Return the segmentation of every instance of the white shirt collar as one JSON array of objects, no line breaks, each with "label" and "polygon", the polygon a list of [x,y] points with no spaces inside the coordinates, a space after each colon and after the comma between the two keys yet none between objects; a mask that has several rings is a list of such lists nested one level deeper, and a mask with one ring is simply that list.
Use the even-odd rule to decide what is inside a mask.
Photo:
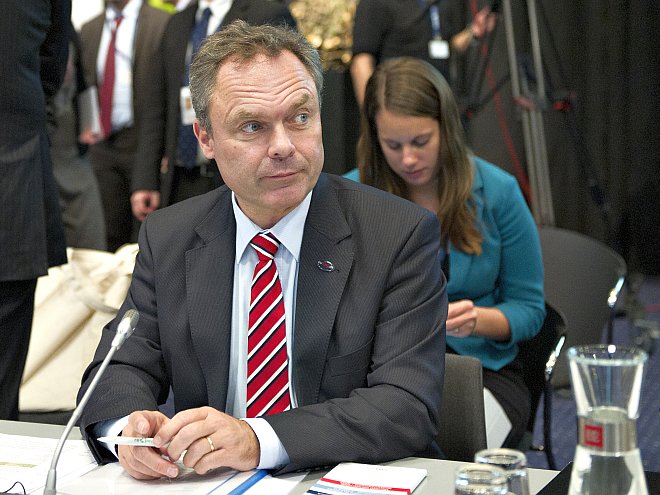
[{"label": "white shirt collar", "polygon": [[[265,230],[272,232],[284,247],[289,251],[296,261],[299,261],[300,252],[304,228],[305,223],[311,201],[312,192],[310,192],[298,206],[284,217],[271,228]],[[235,195],[232,191],[232,205],[236,222],[236,263],[239,263],[245,251],[253,237],[258,233],[265,231],[252,222],[241,210],[236,201]]]},{"label": "white shirt collar", "polygon": [[137,19],[141,8],[143,0],[129,0],[125,7],[120,11],[109,5],[106,9],[106,20],[114,20],[117,15],[121,14],[124,18],[133,19]]},{"label": "white shirt collar", "polygon": [[214,16],[224,17],[224,16],[231,6],[232,4],[232,0],[199,0],[198,4],[197,17],[195,18],[199,19],[202,13],[206,8],[210,8]]}]

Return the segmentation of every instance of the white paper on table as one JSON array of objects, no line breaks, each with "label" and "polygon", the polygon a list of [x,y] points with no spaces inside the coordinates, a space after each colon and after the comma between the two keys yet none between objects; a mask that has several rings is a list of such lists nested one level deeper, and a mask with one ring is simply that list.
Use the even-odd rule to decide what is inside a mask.
[{"label": "white paper on table", "polygon": [[[58,443],[58,439],[43,438],[19,435],[0,434],[0,492],[9,489],[15,481],[20,481],[25,488],[26,493],[36,493],[43,490],[54,451]],[[58,483],[77,478],[98,466],[84,441],[80,440],[68,440],[65,444],[57,466]],[[19,486],[15,486],[10,493],[24,493]]]},{"label": "white paper on table", "polygon": [[[240,472],[230,469],[217,469],[203,476],[196,474],[193,470],[189,470],[175,479],[162,478],[157,480],[137,480],[133,478],[117,463],[111,463],[101,467],[72,482],[58,486],[58,493],[65,495],[87,495],[101,493],[110,493],[114,495],[132,495],[169,494],[206,495],[210,493],[214,495],[224,495],[228,494],[254,475],[256,471]],[[256,486],[262,482],[263,477]]]},{"label": "white paper on table", "polygon": [[287,495],[301,482],[308,473],[307,471],[302,473],[294,473],[282,475],[275,477],[268,475],[266,476],[256,484],[245,492],[245,495]]},{"label": "white paper on table", "polygon": [[412,493],[418,485],[427,475],[426,469],[406,467],[363,464],[346,462],[338,465],[321,478],[307,493],[321,493],[331,495],[341,495],[347,493],[359,495],[379,495],[407,493]]}]

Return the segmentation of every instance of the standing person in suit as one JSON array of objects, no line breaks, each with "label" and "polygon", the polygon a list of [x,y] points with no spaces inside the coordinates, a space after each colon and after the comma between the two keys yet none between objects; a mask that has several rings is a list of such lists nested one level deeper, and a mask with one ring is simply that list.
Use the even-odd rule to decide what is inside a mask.
[{"label": "standing person in suit", "polygon": [[[479,358],[483,366],[488,446],[516,448],[526,430],[530,408],[528,391],[523,379],[517,344],[535,336],[541,327],[545,314],[542,258],[536,225],[514,177],[492,164],[470,153],[466,144],[457,106],[450,87],[442,75],[429,64],[416,58],[402,57],[381,63],[367,84],[358,145],[359,181],[408,199],[436,214],[443,228],[443,244],[449,245],[447,345],[447,351]],[[346,176],[358,179],[354,171]]]},{"label": "standing person in suit", "polygon": [[67,61],[71,7],[70,0],[10,0],[3,2],[0,23],[0,112],[3,121],[0,127],[0,192],[2,199],[0,210],[0,359],[0,419],[18,419],[18,394],[28,349],[34,306],[34,294],[37,278],[47,273],[48,267],[66,263],[64,234],[58,202],[58,193],[53,175],[46,124],[46,99],[54,96],[63,80]]},{"label": "standing person in suit", "polygon": [[[227,185],[148,215],[141,228],[139,253],[129,292],[119,314],[133,307],[142,315],[134,334],[115,355],[81,419],[81,426],[98,460],[116,459],[113,452],[94,441],[99,434],[154,437],[160,450],[119,446],[119,461],[130,475],[140,479],[178,475],[177,466],[161,457],[162,452],[174,460],[187,450],[183,463],[201,473],[223,465],[238,469],[279,468],[283,472],[346,461],[378,462],[414,455],[439,455],[435,442],[444,371],[444,327],[446,299],[437,217],[408,201],[336,176],[324,174],[320,106],[323,81],[319,53],[294,29],[237,21],[207,39],[191,67],[191,90],[197,116],[194,129],[206,158],[214,158]],[[115,333],[117,321],[106,327],[94,359],[83,378],[82,395],[94,377]],[[170,420],[156,409],[165,400],[171,385],[177,414]]]},{"label": "standing person in suit", "polygon": [[154,70],[152,90],[149,95],[140,135],[140,143],[133,174],[131,202],[133,213],[139,221],[154,210],[211,190],[223,184],[214,161],[206,159],[199,150],[192,129],[194,113],[190,104],[187,73],[193,54],[193,38],[200,41],[209,34],[216,32],[235,20],[240,19],[252,24],[296,25],[287,7],[278,2],[267,0],[200,0],[189,5],[182,11],[174,15],[167,27],[162,44],[160,54],[156,59],[159,64]]},{"label": "standing person in suit", "polygon": [[[100,100],[102,128],[100,134],[94,134],[89,130],[83,133],[80,140],[90,145],[89,158],[100,187],[105,219],[108,249],[113,252],[123,244],[135,241],[138,226],[132,217],[130,199],[130,184],[138,140],[138,131],[148,95],[155,78],[151,65],[158,54],[157,49],[170,14],[149,5],[146,0],[107,0],[105,11],[81,27],[81,55],[87,84],[98,86]],[[104,85],[110,81],[108,111],[104,112],[103,96]],[[108,68],[109,55],[113,55],[114,75],[105,79]]]},{"label": "standing person in suit", "polygon": [[87,156],[88,146],[82,144],[78,141],[80,118],[78,100],[80,93],[86,89],[80,57],[80,41],[75,29],[71,26],[71,36],[66,74],[61,88],[51,101],[50,106],[55,125],[51,135],[51,152],[54,176],[58,187],[67,246],[105,251],[107,247],[102,201],[97,181]]}]

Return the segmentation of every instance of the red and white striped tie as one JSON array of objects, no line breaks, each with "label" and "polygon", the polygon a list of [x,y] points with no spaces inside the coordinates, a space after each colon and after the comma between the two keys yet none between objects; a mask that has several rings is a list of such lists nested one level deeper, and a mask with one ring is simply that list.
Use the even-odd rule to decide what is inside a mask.
[{"label": "red and white striped tie", "polygon": [[290,409],[289,382],[284,302],[282,290],[274,258],[280,243],[271,233],[260,233],[253,238],[250,244],[257,253],[259,260],[255,268],[252,282],[248,323],[247,399],[247,417],[263,416],[280,412]]}]

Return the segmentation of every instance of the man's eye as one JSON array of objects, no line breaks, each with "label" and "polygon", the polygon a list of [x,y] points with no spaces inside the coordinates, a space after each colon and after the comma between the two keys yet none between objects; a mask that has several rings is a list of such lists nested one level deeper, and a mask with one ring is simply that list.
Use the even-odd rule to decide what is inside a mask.
[{"label": "man's eye", "polygon": [[253,122],[249,122],[251,123],[244,124],[242,127],[243,132],[252,133],[256,132],[261,129],[261,126],[257,123]]},{"label": "man's eye", "polygon": [[296,123],[301,124],[306,124],[309,120],[309,114],[305,113],[301,113],[301,114],[296,115],[295,119],[294,119]]}]

